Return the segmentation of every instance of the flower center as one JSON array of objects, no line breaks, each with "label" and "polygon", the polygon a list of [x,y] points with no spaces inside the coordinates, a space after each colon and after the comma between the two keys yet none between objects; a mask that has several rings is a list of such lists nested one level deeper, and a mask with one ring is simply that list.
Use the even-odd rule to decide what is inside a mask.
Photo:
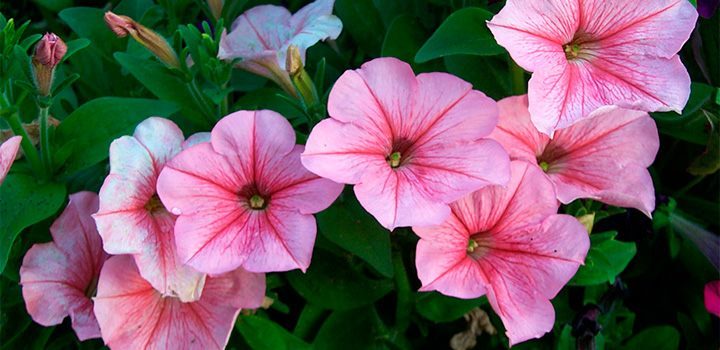
[{"label": "flower center", "polygon": [[399,167],[401,163],[402,157],[401,153],[396,151],[391,154],[387,157],[387,160],[391,167],[395,168]]},{"label": "flower center", "polygon": [[158,212],[159,211],[164,209],[164,207],[162,203],[157,194],[154,194],[148,201],[145,205],[145,208],[149,213],[154,214]]},{"label": "flower center", "polygon": [[84,292],[86,297],[90,298],[94,297],[97,291],[97,287],[99,278],[99,276],[94,276],[87,287],[86,288]]},{"label": "flower center", "polygon": [[480,233],[473,235],[469,238],[467,247],[466,252],[472,259],[478,260],[485,256],[490,250],[490,245],[489,238],[487,233]]},{"label": "flower center", "polygon": [[257,194],[253,194],[248,200],[248,203],[251,209],[256,210],[262,210],[266,208],[267,204],[266,199],[261,196]]},{"label": "flower center", "polygon": [[563,46],[564,51],[567,59],[569,60],[573,60],[578,58],[581,52],[581,48],[580,44],[571,42]]},{"label": "flower center", "polygon": [[544,172],[547,172],[550,166],[550,164],[545,161],[540,160],[539,163],[539,165]]}]

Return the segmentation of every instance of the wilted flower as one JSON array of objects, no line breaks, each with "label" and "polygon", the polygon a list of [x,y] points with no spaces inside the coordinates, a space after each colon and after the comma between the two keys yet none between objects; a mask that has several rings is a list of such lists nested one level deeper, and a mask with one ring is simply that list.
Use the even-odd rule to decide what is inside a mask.
[{"label": "wilted flower", "polygon": [[590,245],[588,235],[583,226],[572,216],[556,214],[558,205],[552,185],[540,170],[525,162],[513,161],[511,165],[511,179],[506,187],[490,186],[469,195],[451,205],[452,215],[440,226],[412,228],[421,238],[417,245],[416,262],[418,276],[422,283],[421,291],[435,290],[446,295],[469,299],[486,295],[492,307],[504,323],[511,345],[533,338],[538,338],[552,329],[554,322],[554,310],[550,301],[572,277],[583,262]]},{"label": "wilted flower", "polygon": [[98,234],[91,216],[98,208],[98,198],[93,192],[80,192],[70,196],[70,201],[67,207],[49,229],[53,238],[52,242],[33,245],[24,257],[20,272],[22,290],[27,310],[35,322],[45,326],[59,325],[67,315],[71,316],[72,326],[80,340],[100,337],[100,330],[93,311],[93,303],[91,299],[94,295],[99,274],[107,257],[102,248],[101,238]]},{"label": "wilted flower", "polygon": [[104,19],[109,28],[119,37],[124,37],[129,34],[139,43],[144,46],[168,66],[176,68],[180,67],[179,61],[176,53],[164,38],[154,31],[144,26],[127,16],[119,15],[109,11],[105,13]]},{"label": "wilted flower", "polygon": [[284,7],[269,5],[263,5],[254,7],[239,16],[232,25],[230,33],[223,33],[220,45],[218,57],[227,60],[242,59],[236,64],[241,68],[272,80],[288,92],[295,95],[295,90],[285,69],[287,52],[290,45],[297,46],[302,61],[304,61],[306,49],[314,45],[319,41],[337,38],[342,30],[342,23],[338,17],[332,15],[334,0],[318,0],[300,9],[294,16]]},{"label": "wilted flower", "polygon": [[316,222],[312,214],[325,209],[339,196],[343,186],[310,173],[300,164],[300,154],[305,147],[295,144],[295,133],[288,121],[276,112],[264,110],[260,111],[241,111],[226,116],[212,129],[211,142],[198,144],[183,151],[169,162],[162,171],[157,185],[160,198],[172,212],[179,215],[175,228],[175,234],[179,255],[183,262],[203,272],[220,273],[233,270],[240,266],[249,271],[259,272],[282,271],[298,268],[305,270],[310,264],[316,233]]},{"label": "wilted flower", "polygon": [[156,193],[156,185],[159,174],[167,162],[181,151],[184,139],[182,131],[170,120],[152,116],[138,125],[133,136],[124,136],[114,141],[110,147],[110,172],[100,190],[100,200],[99,211],[94,216],[105,250],[112,254],[133,254],[141,275],[156,289],[163,295],[177,297],[183,301],[194,301],[200,297],[205,281],[205,275],[185,265],[178,259],[174,234],[175,216],[164,207]]},{"label": "wilted flower", "polygon": [[534,73],[529,84],[529,107],[532,120],[537,129],[548,135],[589,116],[599,107],[612,105],[645,111],[682,111],[688,99],[690,91],[690,78],[677,53],[689,37],[695,25],[698,13],[687,0],[650,0],[646,1],[602,0],[571,1],[563,0],[508,0],[505,6],[488,24],[498,43],[505,47],[520,66]]},{"label": "wilted flower", "polygon": [[448,204],[473,191],[492,184],[504,184],[509,176],[509,156],[496,141],[484,139],[497,124],[497,103],[480,92],[473,90],[470,84],[454,76],[443,73],[420,74],[416,77],[409,65],[394,58],[379,58],[366,63],[358,70],[346,71],[335,84],[330,94],[328,108],[331,118],[323,120],[312,131],[302,158],[303,165],[316,174],[340,183],[355,184],[354,191],[362,206],[388,229],[404,226],[440,224],[451,214]]},{"label": "wilted flower", "polygon": [[183,302],[173,297],[167,297],[157,291],[145,280],[140,276],[132,258],[128,256],[114,256],[107,261],[100,274],[94,308],[104,342],[113,349],[222,349],[226,346],[236,318],[242,308],[257,308],[261,306],[265,293],[265,274],[249,273],[240,269],[223,275],[208,277],[202,296],[197,302]]},{"label": "wilted flower", "polygon": [[615,206],[635,208],[650,216],[655,206],[655,194],[652,179],[647,169],[652,164],[659,149],[659,137],[656,125],[648,113],[616,107],[604,107],[596,111],[591,117],[564,129],[558,130],[552,139],[537,131],[532,124],[528,110],[528,96],[515,96],[499,101],[500,115],[498,126],[489,137],[503,144],[512,159],[524,160],[543,170],[554,185],[559,200],[566,204],[578,198],[590,198]]}]

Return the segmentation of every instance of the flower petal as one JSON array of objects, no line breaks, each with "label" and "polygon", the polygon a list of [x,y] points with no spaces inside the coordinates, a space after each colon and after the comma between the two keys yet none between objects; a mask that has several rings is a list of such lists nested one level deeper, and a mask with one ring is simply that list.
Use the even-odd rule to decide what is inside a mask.
[{"label": "flower petal", "polygon": [[329,117],[317,124],[312,130],[301,158],[303,166],[317,175],[342,183],[355,184],[359,182],[368,169],[387,166],[386,158],[392,148],[391,137],[374,136],[354,123],[342,123]]},{"label": "flower petal", "polygon": [[[184,303],[175,298],[164,297],[142,278],[130,256],[117,256],[108,260],[100,276],[94,310],[97,316],[105,343],[112,348],[179,348],[222,349],[227,343],[235,320],[240,310],[238,304],[257,305],[264,291],[264,283],[260,286],[256,285],[263,280],[241,271],[236,277],[231,274],[215,277],[209,277],[202,298],[196,302]],[[237,296],[250,296],[252,300],[239,301]],[[252,292],[238,292],[238,288],[250,288]]]},{"label": "flower petal", "polygon": [[551,147],[561,149],[564,155],[554,161],[548,174],[555,185],[559,200],[564,203],[568,203],[578,198],[593,198],[612,205],[637,208],[649,216],[655,205],[654,190],[652,180],[646,168],[652,164],[659,149],[659,136],[654,122],[647,113],[614,107],[605,107],[593,113],[593,117],[557,132]]},{"label": "flower petal", "polygon": [[248,250],[249,256],[242,266],[246,270],[256,272],[287,271],[298,268],[304,272],[310,264],[316,235],[316,222],[312,215],[301,214],[297,212],[273,207],[272,203],[265,211],[252,211],[246,225],[246,230],[253,233],[252,249]]},{"label": "flower petal", "polygon": [[291,18],[290,12],[285,7],[270,5],[260,5],[247,10],[234,21],[230,33],[222,36],[218,55],[219,59],[232,59],[241,58],[245,60],[252,60],[263,56],[272,55],[286,43],[291,37],[291,29],[289,25]]},{"label": "flower petal", "polygon": [[12,165],[15,160],[22,138],[21,136],[14,136],[9,139],[0,145],[0,184],[1,186]]},{"label": "flower petal", "polygon": [[625,51],[630,50],[637,55],[650,55],[666,58],[671,58],[678,52],[689,38],[698,16],[696,11],[689,1],[681,0],[657,0],[641,2],[629,2],[621,0],[585,0],[580,2],[581,24],[579,30],[584,33],[590,34],[595,40],[600,41],[602,46],[623,47]]},{"label": "flower petal", "polygon": [[514,61],[527,70],[534,72],[539,68],[554,66],[565,60],[565,54],[561,45],[571,42],[580,23],[578,2],[562,0],[539,0],[535,1],[517,0],[508,0],[502,10],[488,22],[488,26],[498,43],[507,49]]},{"label": "flower petal", "polygon": [[720,281],[713,281],[706,284],[704,288],[704,303],[706,308],[708,312],[720,317]]},{"label": "flower petal", "polygon": [[139,124],[136,128],[133,137],[146,148],[152,160],[157,174],[161,170],[165,163],[177,154],[182,148],[183,143],[185,139],[182,132],[178,126],[168,119],[157,117],[150,117]]},{"label": "flower petal", "polygon": [[344,187],[343,185],[320,177],[308,171],[300,161],[305,146],[296,145],[293,151],[282,157],[276,157],[263,163],[263,170],[262,187],[270,188],[271,195],[270,202],[273,207],[281,207],[299,212],[303,214],[313,214],[321,211],[329,207],[341,193]]},{"label": "flower petal", "polygon": [[72,320],[72,326],[80,340],[100,337],[100,331],[92,311],[92,302],[86,294],[98,276],[107,256],[102,249],[102,243],[90,215],[98,209],[98,198],[93,192],[80,192],[70,196],[70,201],[67,207],[50,228],[54,242],[33,245],[25,255],[20,271],[22,290],[28,312],[34,321],[45,326],[60,324],[68,314]]},{"label": "flower petal", "polygon": [[537,131],[531,121],[528,109],[528,99],[526,94],[522,96],[515,96],[506,98],[498,102],[500,113],[499,121],[497,126],[489,137],[499,142],[507,151],[513,160],[523,160],[532,163],[536,163],[538,158],[543,152],[550,140],[547,136]]},{"label": "flower petal", "polygon": [[488,299],[493,308],[503,320],[511,345],[530,339],[540,337],[552,329],[554,322],[554,312],[549,299],[553,298],[575,273],[584,260],[590,244],[586,229],[574,218],[567,215],[551,215],[539,224],[528,226],[519,230],[508,230],[492,234],[491,245],[487,254],[478,260],[478,265],[489,284],[487,291]]}]

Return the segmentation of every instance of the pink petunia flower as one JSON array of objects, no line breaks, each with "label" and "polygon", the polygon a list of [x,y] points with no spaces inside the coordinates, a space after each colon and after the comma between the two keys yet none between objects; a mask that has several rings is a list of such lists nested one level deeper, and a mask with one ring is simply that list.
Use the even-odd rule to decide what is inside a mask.
[{"label": "pink petunia flower", "polygon": [[254,7],[239,16],[232,25],[230,34],[223,32],[219,49],[218,58],[227,60],[242,59],[237,65],[241,68],[272,80],[289,92],[294,92],[295,90],[285,69],[287,50],[290,45],[296,46],[299,50],[302,59],[304,62],[306,49],[323,40],[330,39],[336,39],[342,31],[342,21],[332,14],[334,0],[316,0],[301,9],[293,15],[284,7],[269,5],[263,5]]},{"label": "pink petunia flower", "polygon": [[193,301],[200,297],[206,275],[182,264],[178,258],[175,246],[174,228],[176,217],[164,207],[156,193],[157,179],[166,162],[181,151],[184,140],[182,132],[173,122],[163,118],[151,117],[138,125],[133,136],[125,136],[113,141],[110,147],[110,173],[105,180],[99,194],[100,200],[99,211],[94,216],[99,232],[103,239],[104,249],[110,254],[130,254],[134,256],[142,276],[164,295],[178,297],[184,301]]},{"label": "pink petunia flower", "polygon": [[615,107],[603,107],[592,114],[592,118],[583,120],[567,128],[557,131],[552,139],[537,131],[532,124],[528,110],[528,99],[526,95],[507,98],[499,102],[500,116],[498,126],[489,137],[501,143],[510,154],[511,159],[524,160],[542,168],[553,183],[559,200],[566,204],[578,198],[591,198],[615,206],[635,208],[650,216],[656,205],[652,179],[647,169],[653,162],[659,148],[659,137],[655,123],[647,113]]},{"label": "pink petunia flower", "polygon": [[713,314],[720,317],[720,280],[718,281],[713,281],[706,284],[704,288],[704,302],[705,306],[709,313]]},{"label": "pink petunia flower", "polygon": [[0,145],[0,184],[1,186],[10,169],[12,165],[15,160],[17,153],[19,149],[22,138],[21,136],[14,136],[9,139]]},{"label": "pink petunia flower", "polygon": [[583,226],[574,217],[556,214],[558,207],[552,185],[540,170],[525,162],[513,161],[511,165],[511,179],[506,187],[497,186],[487,187],[467,196],[451,205],[452,215],[440,226],[412,228],[421,238],[417,245],[416,264],[419,278],[422,283],[421,291],[436,290],[444,294],[460,298],[475,298],[485,295],[504,323],[511,345],[533,338],[538,338],[553,328],[554,311],[550,301],[571,278],[583,262],[589,248],[589,237]]},{"label": "pink petunia flower", "polygon": [[331,118],[321,121],[312,131],[302,158],[303,165],[313,172],[337,182],[355,184],[354,191],[362,206],[389,230],[402,226],[439,224],[447,218],[450,212],[448,204],[475,190],[491,184],[505,184],[509,175],[509,163],[507,154],[497,142],[484,139],[496,125],[498,109],[495,102],[463,80],[445,73],[434,73],[415,75],[408,64],[393,58],[379,58],[366,63],[358,70],[346,71],[336,82],[330,94],[328,108]]},{"label": "pink petunia flower", "polygon": [[140,275],[133,259],[129,256],[114,256],[107,261],[101,272],[95,302],[94,311],[100,326],[103,340],[110,348],[121,349],[223,349],[227,344],[234,323],[241,308],[258,308],[262,303],[265,293],[265,285],[264,274],[249,273],[240,269],[223,275],[208,277],[201,298],[193,302],[183,302],[176,298],[162,295]]},{"label": "pink petunia flower", "polygon": [[650,0],[646,1],[600,0],[569,1],[565,0],[508,0],[505,6],[488,24],[499,44],[505,47],[520,66],[534,73],[529,84],[529,101],[532,120],[537,129],[548,135],[589,116],[597,108],[610,105],[645,111],[675,111],[680,113],[689,98],[690,78],[677,53],[688,39],[695,25],[697,13],[688,0]]},{"label": "pink petunia flower", "polygon": [[339,196],[343,186],[310,173],[300,164],[300,154],[305,147],[295,144],[295,133],[289,122],[275,111],[241,111],[226,116],[212,129],[211,142],[198,144],[182,152],[165,166],[158,181],[158,191],[161,199],[173,213],[180,215],[175,226],[175,233],[179,255],[183,262],[201,271],[209,273],[220,273],[233,270],[241,266],[248,271],[259,272],[282,271],[298,268],[304,270],[309,266],[316,234],[316,222],[312,214],[325,209]]},{"label": "pink petunia flower", "polygon": [[59,325],[67,315],[71,316],[72,326],[80,340],[100,337],[100,331],[93,309],[92,297],[95,293],[96,284],[103,264],[108,257],[102,248],[101,238],[98,234],[91,216],[98,208],[98,196],[90,192],[80,192],[70,196],[69,204],[51,227],[52,242],[33,245],[25,255],[20,271],[22,291],[28,312],[34,321],[44,326]]}]

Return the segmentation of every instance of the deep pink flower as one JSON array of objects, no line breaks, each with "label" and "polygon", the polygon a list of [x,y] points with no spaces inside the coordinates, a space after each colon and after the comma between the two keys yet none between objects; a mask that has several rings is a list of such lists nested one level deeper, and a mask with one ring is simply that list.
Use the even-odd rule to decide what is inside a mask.
[{"label": "deep pink flower", "polygon": [[475,298],[486,294],[491,305],[503,321],[511,344],[539,337],[553,328],[554,311],[550,301],[571,278],[583,262],[589,247],[588,233],[574,217],[556,214],[558,207],[552,185],[540,170],[523,161],[512,161],[511,166],[511,179],[506,187],[497,186],[487,187],[467,196],[451,205],[452,213],[444,224],[431,227],[412,227],[421,238],[417,246],[416,264],[423,291],[436,290],[444,294],[460,298]]},{"label": "deep pink flower", "polygon": [[380,58],[366,63],[358,70],[346,71],[336,82],[330,94],[328,108],[331,118],[321,121],[312,131],[302,158],[303,165],[313,172],[337,182],[355,184],[354,190],[359,201],[382,225],[391,230],[403,226],[440,224],[451,213],[448,204],[475,190],[490,184],[505,184],[509,174],[508,155],[495,141],[484,139],[497,124],[497,104],[463,80],[445,73],[420,74],[416,77],[408,64],[393,58]]},{"label": "deep pink flower", "polygon": [[192,302],[182,302],[177,298],[164,296],[141,277],[131,256],[114,256],[107,261],[100,275],[94,309],[105,342],[110,348],[123,349],[223,349],[227,343],[235,320],[241,308],[258,308],[262,303],[265,293],[265,285],[264,274],[249,273],[240,269],[223,275],[208,277],[200,300]]},{"label": "deep pink flower", "polygon": [[110,149],[110,171],[100,191],[100,204],[98,213],[94,215],[99,232],[103,239],[104,249],[111,254],[133,254],[142,276],[164,295],[179,297],[183,301],[197,300],[201,293],[206,275],[182,264],[178,258],[175,246],[174,227],[176,218],[164,207],[156,193],[157,179],[166,162],[181,151],[184,139],[182,132],[173,122],[163,118],[151,117],[138,125],[133,136],[124,136],[112,142]]},{"label": "deep pink flower", "polygon": [[720,280],[707,283],[704,288],[704,301],[706,309],[711,313],[719,317],[720,317]]},{"label": "deep pink flower", "polygon": [[93,303],[91,298],[94,294],[99,274],[107,255],[102,248],[101,238],[98,234],[91,216],[98,208],[98,196],[90,192],[80,192],[70,196],[69,204],[51,227],[52,242],[33,245],[25,255],[20,271],[22,291],[28,312],[34,321],[44,326],[59,325],[67,315],[71,316],[72,326],[80,340],[100,337],[100,330],[93,311]]},{"label": "deep pink flower", "polygon": [[288,91],[295,91],[288,74],[285,70],[287,50],[291,44],[297,47],[304,62],[306,49],[314,45],[319,41],[337,38],[342,30],[342,21],[332,14],[334,0],[316,0],[301,9],[293,15],[284,7],[269,5],[263,5],[254,7],[239,16],[232,25],[230,34],[223,33],[220,44],[218,58],[228,60],[243,59],[237,63],[239,67],[272,80]]},{"label": "deep pink flower", "polygon": [[259,272],[282,271],[298,268],[304,270],[309,266],[316,234],[316,222],[312,214],[325,209],[338,197],[344,186],[311,174],[300,164],[300,154],[305,147],[295,144],[295,133],[289,122],[275,111],[241,111],[226,116],[212,129],[211,142],[198,144],[182,152],[166,165],[158,180],[158,191],[161,199],[171,211],[179,215],[175,228],[178,251],[182,261],[199,270],[209,273],[223,273],[241,266],[249,271]]},{"label": "deep pink flower", "polygon": [[653,162],[659,147],[659,137],[655,123],[647,113],[615,107],[604,107],[593,113],[591,118],[583,120],[567,128],[557,131],[552,139],[537,131],[531,123],[527,96],[508,97],[499,102],[500,114],[498,126],[490,136],[502,144],[508,151],[512,159],[524,160],[542,168],[553,183],[559,200],[566,204],[578,198],[592,198],[615,206],[636,208],[650,217],[655,205],[654,189],[652,179],[647,169]]},{"label": "deep pink flower", "polygon": [[589,116],[595,109],[607,105],[612,105],[645,111],[675,111],[680,113],[688,99],[690,91],[690,78],[677,53],[690,36],[698,14],[688,0],[650,0],[646,1],[602,0],[569,1],[565,0],[508,0],[505,6],[488,24],[499,44],[505,47],[520,66],[534,73],[529,84],[530,115],[536,128],[547,135]]},{"label": "deep pink flower", "polygon": [[9,139],[0,145],[0,186],[2,184],[16,158],[20,145],[22,138],[21,136],[14,136]]}]

